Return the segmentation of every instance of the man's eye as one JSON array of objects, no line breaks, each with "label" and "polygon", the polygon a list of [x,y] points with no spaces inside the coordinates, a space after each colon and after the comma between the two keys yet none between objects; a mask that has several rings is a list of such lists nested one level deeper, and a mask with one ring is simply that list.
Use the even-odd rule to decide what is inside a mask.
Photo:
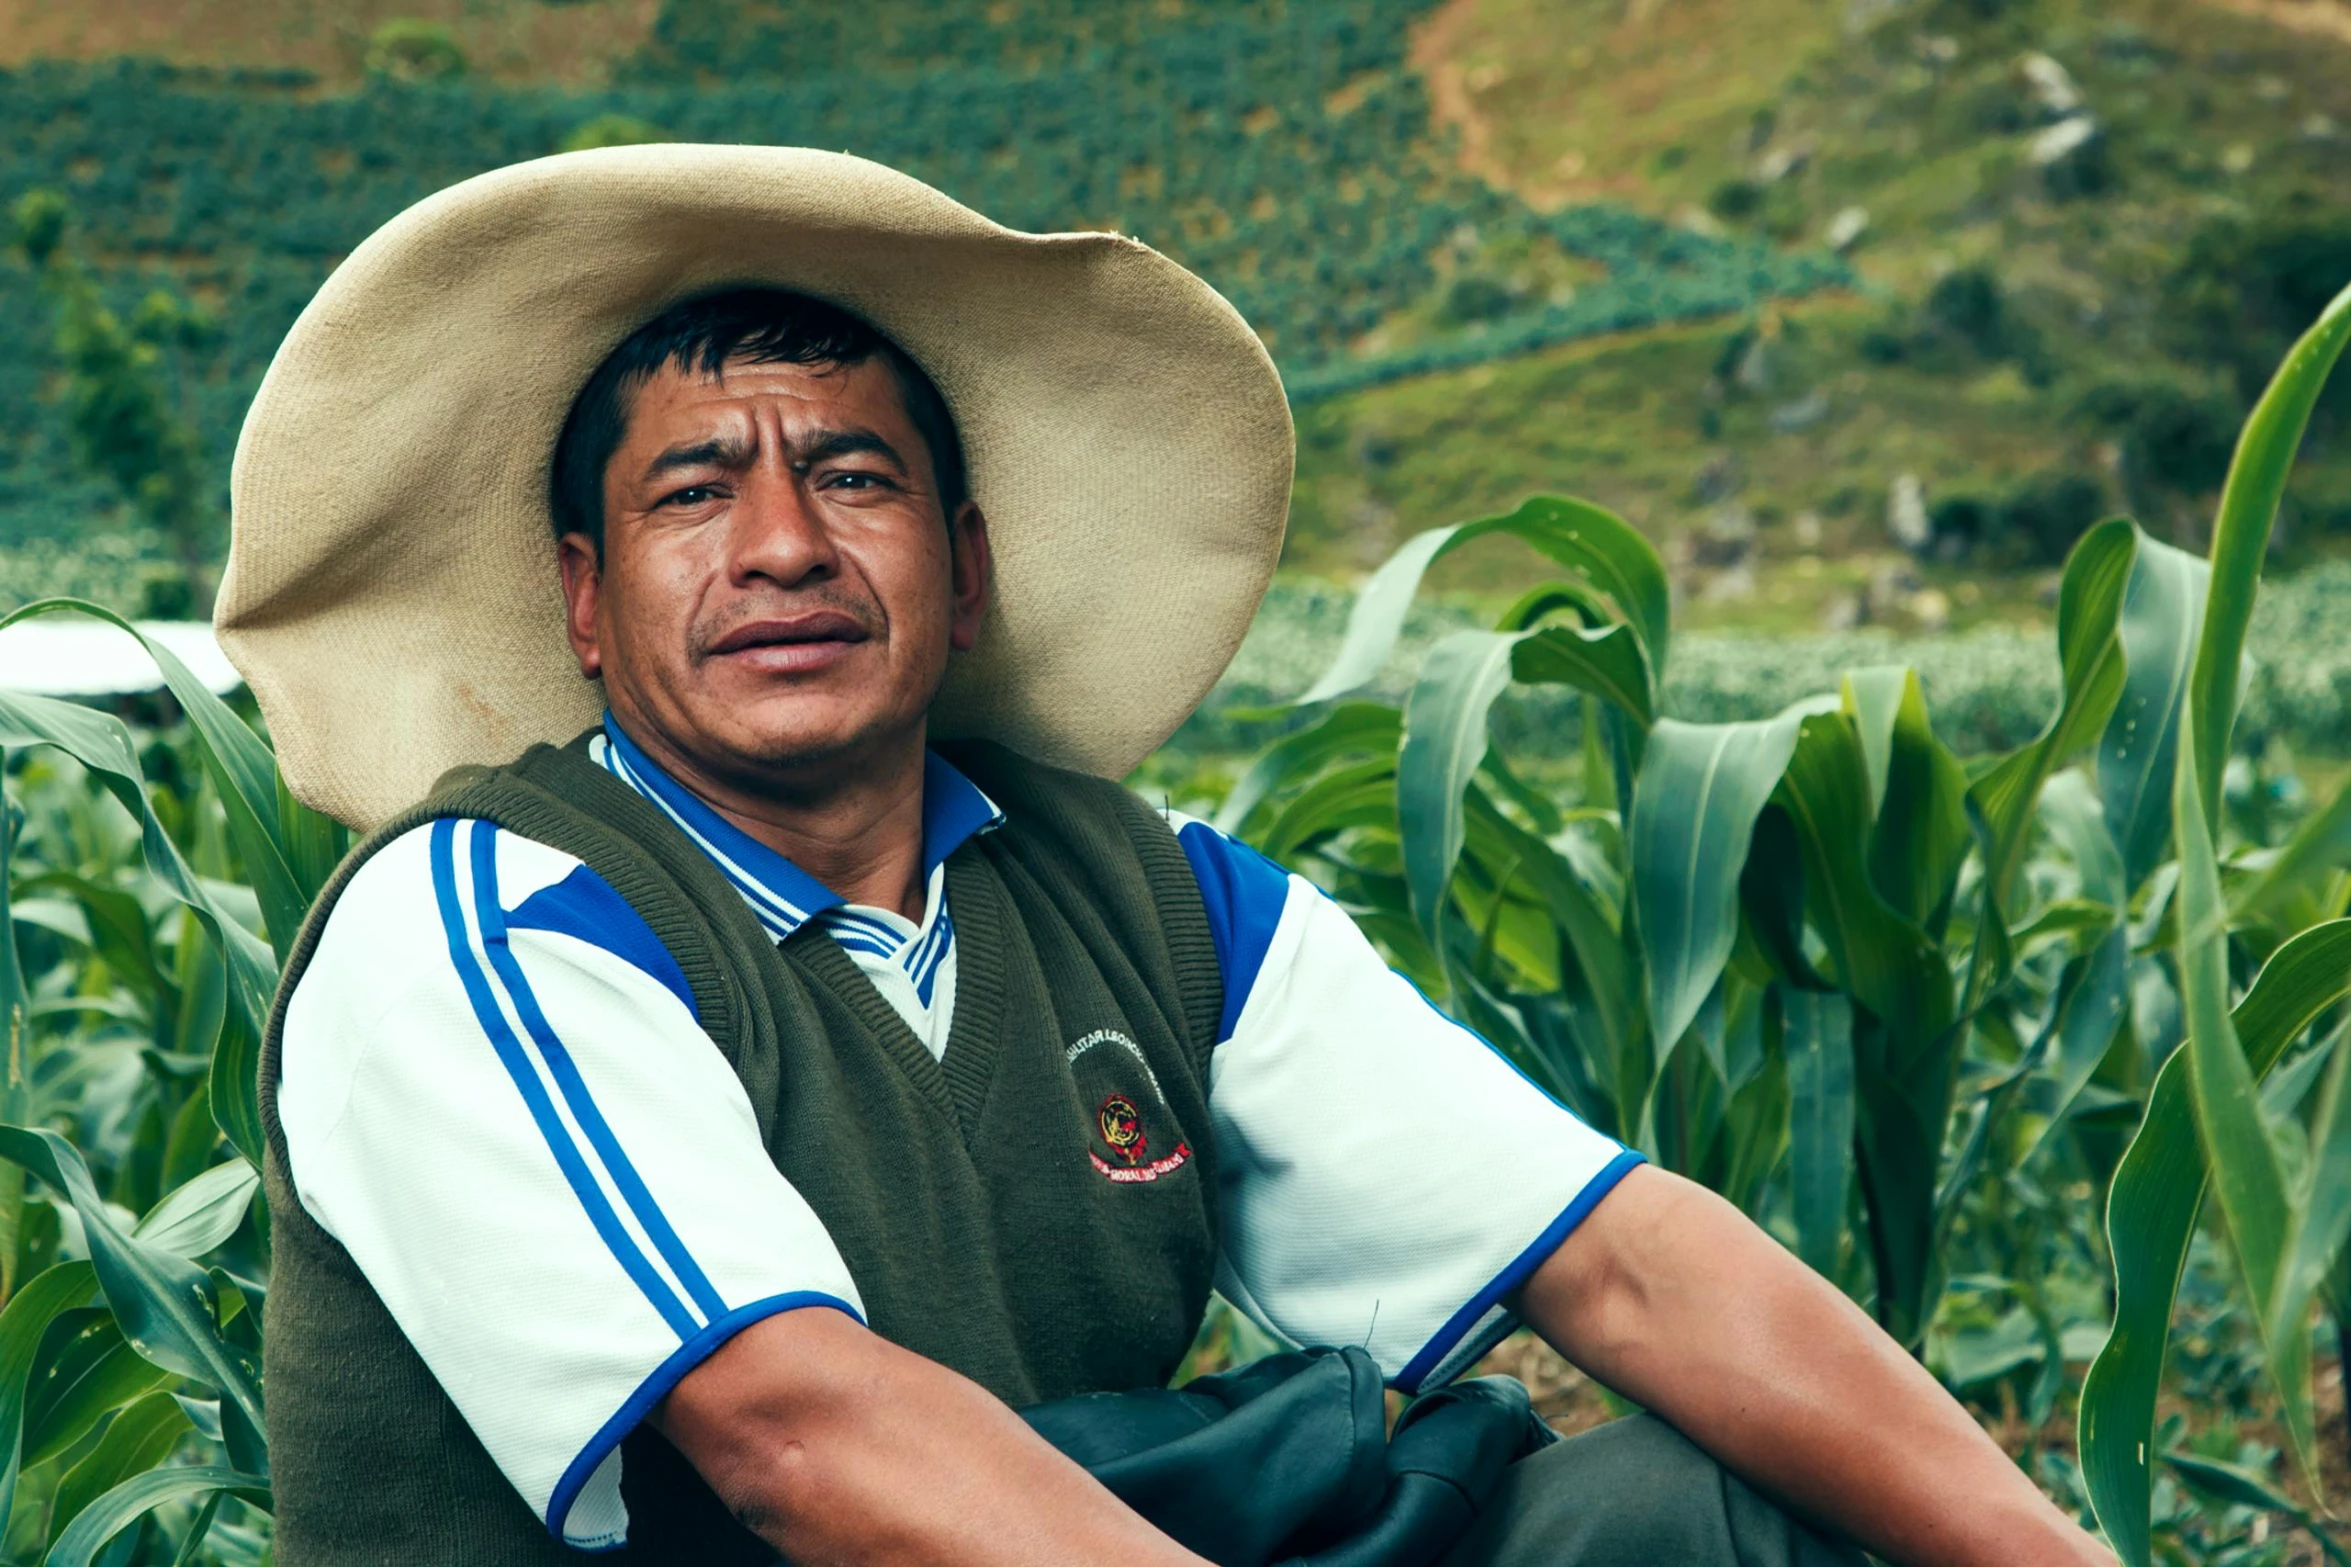
[{"label": "man's eye", "polygon": [[712,486],[697,485],[683,488],[665,497],[661,504],[693,506],[701,504],[714,496],[715,492]]},{"label": "man's eye", "polygon": [[887,482],[883,475],[858,471],[844,471],[828,476],[824,483],[826,488],[847,488],[860,491],[883,487]]}]

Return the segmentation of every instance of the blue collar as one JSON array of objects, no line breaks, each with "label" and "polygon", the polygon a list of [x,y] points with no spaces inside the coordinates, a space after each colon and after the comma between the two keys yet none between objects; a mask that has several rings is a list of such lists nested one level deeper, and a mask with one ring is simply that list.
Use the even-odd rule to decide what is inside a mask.
[{"label": "blue collar", "polygon": [[[776,939],[782,940],[814,916],[844,905],[844,899],[780,854],[731,823],[651,761],[607,711],[603,724],[604,745],[597,759],[609,771],[660,807],[713,861]],[[1003,812],[974,783],[935,752],[926,752],[923,786],[923,869],[926,877],[969,838],[1002,822]]]}]

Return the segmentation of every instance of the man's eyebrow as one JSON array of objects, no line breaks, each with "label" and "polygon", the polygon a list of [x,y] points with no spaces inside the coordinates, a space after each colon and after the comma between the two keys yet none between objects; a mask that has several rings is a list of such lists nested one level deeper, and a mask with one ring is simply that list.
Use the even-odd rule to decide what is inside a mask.
[{"label": "man's eyebrow", "polygon": [[860,427],[824,431],[794,454],[793,466],[803,468],[841,457],[864,454],[885,458],[903,474],[910,470],[895,446],[875,431]]},{"label": "man's eyebrow", "polygon": [[656,456],[644,471],[642,478],[649,480],[680,469],[713,466],[730,469],[742,467],[749,457],[749,446],[733,437],[720,436],[669,447]]}]

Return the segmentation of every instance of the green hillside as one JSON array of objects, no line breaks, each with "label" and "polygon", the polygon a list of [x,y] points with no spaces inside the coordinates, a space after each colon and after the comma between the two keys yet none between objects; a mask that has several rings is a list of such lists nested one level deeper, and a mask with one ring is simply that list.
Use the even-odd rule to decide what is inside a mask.
[{"label": "green hillside", "polygon": [[[1846,279],[1834,260],[1753,240],[1702,236],[1609,203],[1541,212],[1458,170],[1405,57],[1418,0],[1106,8],[1071,0],[988,6],[681,3],[592,91],[472,80],[454,35],[415,23],[378,35],[376,72],[353,91],[329,91],[306,69],[129,61],[25,64],[0,96],[0,130],[15,153],[0,178],[0,201],[37,187],[67,192],[85,249],[125,312],[157,285],[185,292],[218,317],[218,332],[178,347],[189,406],[211,459],[223,467],[244,402],[289,321],[334,259],[401,206],[474,171],[585,141],[664,138],[841,146],[905,168],[1021,228],[1117,228],[1161,245],[1214,280],[1260,328],[1302,403],[1550,342],[1732,311]],[[46,333],[28,272],[0,278],[0,511],[18,541],[79,537],[108,501],[93,482],[72,482],[62,418],[44,395]],[[1493,281],[1503,260],[1541,285]]]},{"label": "green hillside", "polygon": [[[1593,494],[1661,539],[1696,622],[1772,628],[2039,619],[2046,572],[2088,520],[2127,507],[2161,534],[2193,543],[2255,377],[2351,267],[2351,23],[2320,0],[2277,9],[2314,32],[2196,0],[1355,0],[824,4],[822,0],[418,0],[411,21],[375,0],[236,6],[101,1],[0,14],[0,202],[38,186],[67,192],[81,246],[125,316],[156,286],[196,301],[218,325],[172,345],[174,387],[220,489],[241,408],[284,327],[332,262],[390,212],[457,177],[576,142],[648,136],[843,146],[903,166],[1014,225],[1132,231],[1204,272],[1259,325],[1294,390],[1303,436],[1291,566],[1342,578],[1383,557],[1404,533],[1550,487]],[[70,450],[47,313],[13,256],[0,274],[0,596],[121,587],[162,553]],[[2331,409],[2316,428],[2284,529],[2289,556],[2324,556],[2351,527],[2351,468]],[[1452,588],[1500,587],[1508,563],[1453,569]],[[1898,485],[1915,503],[1909,550],[1888,535]]]},{"label": "green hillside", "polygon": [[[1794,628],[1866,618],[1908,629],[1979,617],[2040,619],[2048,569],[2087,520],[2127,508],[2160,535],[2198,546],[2235,428],[2267,368],[2351,270],[2351,6],[2157,0],[1943,0],[1939,3],[1463,0],[1443,9],[1415,57],[1464,164],[1539,205],[1607,199],[1674,222],[1801,247],[1842,239],[1860,287],[1740,320],[1607,340],[1356,397],[1307,414],[1300,527],[1318,542],[1391,517],[1421,525],[1556,483],[1611,503],[1665,541],[1697,621]],[[2321,411],[2283,518],[2287,564],[2338,551],[2351,534],[2351,470],[2339,387]],[[1916,560],[1888,538],[1889,498],[1909,473],[1937,535]]]}]

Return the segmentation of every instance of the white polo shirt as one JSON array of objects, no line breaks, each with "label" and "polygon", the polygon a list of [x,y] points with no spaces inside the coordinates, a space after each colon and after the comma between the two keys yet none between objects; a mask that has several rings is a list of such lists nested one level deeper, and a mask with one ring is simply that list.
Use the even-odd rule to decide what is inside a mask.
[{"label": "white polo shirt", "polygon": [[[308,1213],[348,1250],[504,1473],[565,1544],[595,1551],[625,1543],[619,1443],[680,1378],[743,1326],[780,1311],[821,1305],[863,1317],[856,1286],[818,1217],[769,1159],[743,1088],[699,1023],[684,973],[639,915],[578,859],[478,820],[424,824],[380,849],[344,889],[285,1013],[278,1101],[295,1188]],[[1295,1343],[1363,1345],[1407,1393],[1455,1377],[1514,1325],[1500,1305],[1640,1157],[1580,1122],[1388,968],[1342,909],[1314,886],[1201,821],[1164,812],[1199,883],[1224,981],[1224,1003],[1208,1079],[1222,1244],[1217,1287],[1257,1322]],[[656,804],[705,851],[777,941],[812,921],[836,941],[936,1055],[949,1048],[957,970],[944,861],[1003,815],[976,786],[935,754],[925,770],[923,918],[847,903],[663,774],[609,719],[592,757]]]}]

